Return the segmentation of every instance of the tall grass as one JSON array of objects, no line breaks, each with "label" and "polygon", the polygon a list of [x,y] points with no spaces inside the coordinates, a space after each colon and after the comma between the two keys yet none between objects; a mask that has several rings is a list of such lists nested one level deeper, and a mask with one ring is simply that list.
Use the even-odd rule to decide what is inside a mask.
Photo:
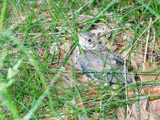
[{"label": "tall grass", "polygon": [[[1,100],[0,109],[0,119],[4,120],[7,119],[22,119],[26,120],[31,119],[88,119],[92,116],[92,119],[109,118],[116,118],[117,108],[131,102],[125,97],[124,90],[126,86],[120,86],[120,88],[115,90],[110,86],[105,87],[102,85],[91,84],[92,87],[98,88],[98,92],[96,95],[86,91],[88,87],[82,84],[77,84],[79,80],[84,79],[77,77],[70,67],[66,70],[61,64],[52,65],[62,61],[67,63],[67,59],[57,56],[58,51],[53,46],[53,55],[49,52],[53,45],[60,47],[66,51],[70,51],[70,46],[75,43],[78,44],[77,33],[85,31],[100,29],[105,26],[110,28],[109,32],[105,31],[104,35],[112,36],[107,39],[111,44],[115,44],[116,35],[127,33],[130,37],[128,41],[124,41],[128,44],[120,50],[122,52],[130,49],[127,59],[130,59],[130,54],[135,51],[146,43],[145,38],[147,29],[152,29],[156,31],[159,31],[160,18],[159,7],[160,4],[155,0],[151,0],[147,2],[139,0],[133,2],[131,1],[120,1],[115,0],[111,1],[101,0],[102,1],[94,0],[69,0],[65,1],[61,0],[39,0],[35,1],[30,0],[26,1],[22,0],[4,0],[0,2],[1,15],[0,20],[0,102]],[[134,50],[130,48],[135,44],[140,36],[141,40]],[[94,28],[94,24],[99,23],[101,24],[100,28]],[[151,17],[154,22],[152,25],[148,26]],[[82,108],[79,108],[77,104],[81,103],[83,102]],[[159,36],[159,32],[156,32],[155,34],[158,40]],[[126,27],[126,23],[130,23],[130,27]],[[159,56],[160,52],[156,49],[155,50]],[[110,92],[113,91],[118,94],[115,95]],[[76,103],[77,100],[81,102]],[[133,84],[129,86],[135,86]]]}]

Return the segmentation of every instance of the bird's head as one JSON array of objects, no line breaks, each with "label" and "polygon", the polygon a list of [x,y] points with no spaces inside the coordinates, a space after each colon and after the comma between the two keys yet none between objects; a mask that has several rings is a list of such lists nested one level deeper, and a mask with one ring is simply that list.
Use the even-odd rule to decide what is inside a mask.
[{"label": "bird's head", "polygon": [[81,44],[82,49],[87,50],[93,50],[97,48],[98,42],[97,38],[93,33],[89,32],[82,32],[84,33],[79,33],[78,36],[80,46]]}]

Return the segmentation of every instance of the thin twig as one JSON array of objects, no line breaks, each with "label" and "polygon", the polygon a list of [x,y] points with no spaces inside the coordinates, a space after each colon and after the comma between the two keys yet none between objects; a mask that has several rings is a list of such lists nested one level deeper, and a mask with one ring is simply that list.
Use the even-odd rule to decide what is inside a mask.
[{"label": "thin twig", "polygon": [[[153,41],[153,47],[155,44],[155,39],[157,38],[155,36],[156,32],[155,34],[155,29],[153,27],[153,34],[154,32]],[[151,62],[153,62],[153,48],[152,46],[151,57]]]},{"label": "thin twig", "polygon": [[[149,27],[146,41],[145,53],[144,58],[144,64],[146,61],[147,54],[148,48],[148,42],[150,33],[150,29]],[[152,19],[151,17],[150,19],[149,26],[151,25]]]}]

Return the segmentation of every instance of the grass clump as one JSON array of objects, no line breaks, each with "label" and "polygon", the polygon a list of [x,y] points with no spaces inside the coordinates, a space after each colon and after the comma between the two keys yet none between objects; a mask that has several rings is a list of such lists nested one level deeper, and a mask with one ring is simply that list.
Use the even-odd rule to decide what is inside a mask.
[{"label": "grass clump", "polygon": [[[134,73],[142,69],[142,64],[144,61],[145,47],[146,43],[149,47],[147,53],[148,57],[146,61],[153,64],[159,61],[160,54],[158,45],[160,45],[159,39],[160,9],[160,3],[155,0],[150,0],[149,2],[141,1],[122,1],[122,2],[115,0],[110,1],[102,0],[101,1],[95,0],[75,0],[73,1],[69,0],[65,1],[59,0],[31,0],[25,1],[21,0],[17,1],[13,0],[2,0],[0,6],[1,11],[0,24],[0,102],[0,119],[22,119],[26,120],[31,119],[98,119],[102,118],[107,119],[117,119],[118,107],[133,103],[134,101],[138,99],[137,96],[132,100],[126,97],[124,90],[129,86],[135,87],[136,83],[126,86],[119,86],[119,88],[115,89],[111,86],[104,87],[103,85],[94,83],[93,80],[89,80],[83,75],[77,75],[75,71],[73,71],[73,66],[68,63],[71,59],[60,56],[58,54],[62,49],[67,52],[72,50],[70,48],[74,43],[78,44],[77,33],[84,31],[90,31],[96,34],[99,38],[100,42],[123,56],[127,52],[128,52],[125,57],[129,62],[129,66],[133,66],[134,68],[130,67]],[[86,91],[90,86],[94,88],[98,88],[96,92],[92,92]],[[136,81],[143,80],[136,76]],[[62,65],[63,62],[68,67],[67,68]],[[148,43],[146,39],[149,33]],[[156,85],[160,83],[157,81]]]}]

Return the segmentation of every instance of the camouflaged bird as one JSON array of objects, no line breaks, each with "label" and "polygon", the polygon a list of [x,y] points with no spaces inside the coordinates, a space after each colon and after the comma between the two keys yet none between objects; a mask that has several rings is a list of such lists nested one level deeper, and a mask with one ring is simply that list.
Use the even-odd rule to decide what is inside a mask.
[{"label": "camouflaged bird", "polygon": [[[83,73],[87,75],[87,77],[89,77],[99,81],[102,83],[108,84],[113,83],[125,83],[125,78],[124,63],[124,59],[120,55],[113,52],[105,46],[98,43],[98,39],[97,38],[93,33],[88,32],[85,32],[78,34],[79,43],[81,47],[81,51],[78,46],[74,49],[72,58],[76,68],[83,71]],[[127,74],[127,78],[126,80],[129,84],[131,81],[128,75]]]}]

